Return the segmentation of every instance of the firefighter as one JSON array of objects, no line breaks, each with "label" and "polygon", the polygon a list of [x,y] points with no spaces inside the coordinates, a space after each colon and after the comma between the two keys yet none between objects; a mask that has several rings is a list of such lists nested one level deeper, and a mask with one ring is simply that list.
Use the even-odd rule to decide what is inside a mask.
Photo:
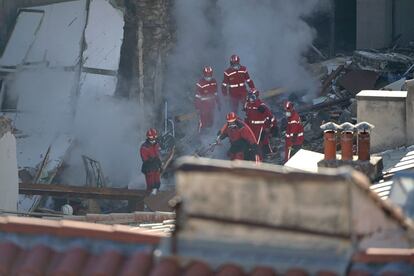
[{"label": "firefighter", "polygon": [[199,113],[199,133],[203,129],[209,128],[213,125],[214,119],[214,112],[216,104],[220,112],[220,104],[217,92],[217,83],[213,76],[213,70],[211,66],[206,66],[203,70],[203,77],[196,84],[196,92],[194,102],[195,106]]},{"label": "firefighter", "polygon": [[277,128],[277,122],[274,116],[269,108],[259,97],[259,91],[255,88],[250,90],[244,106],[244,110],[246,114],[245,122],[251,129],[255,135],[256,140],[259,141],[259,148],[261,155],[267,154],[272,152],[269,142],[272,131],[273,133]]},{"label": "firefighter", "polygon": [[230,112],[226,117],[227,122],[218,133],[218,136],[216,140],[217,145],[222,140],[228,137],[230,141],[231,145],[228,154],[230,160],[247,160],[259,162],[258,149],[257,142],[254,134],[247,124],[240,120],[234,112]]},{"label": "firefighter", "polygon": [[160,147],[157,141],[158,135],[156,129],[150,128],[146,134],[147,139],[141,146],[140,150],[140,154],[142,159],[142,166],[141,170],[145,175],[147,188],[147,192],[151,192],[155,195],[160,187],[161,182],[160,177],[162,166],[160,155]]},{"label": "firefighter", "polygon": [[230,67],[225,70],[222,85],[222,94],[225,96],[229,95],[230,97],[231,111],[236,112],[238,111],[239,105],[243,106],[247,95],[246,82],[250,89],[255,88],[254,83],[250,78],[249,74],[245,66],[240,65],[240,58],[236,55],[232,55],[230,59]]},{"label": "firefighter", "polygon": [[295,111],[293,103],[288,100],[285,104],[285,109],[287,120],[287,125],[285,137],[285,163],[298,151],[299,151],[304,141],[304,129],[299,114]]}]

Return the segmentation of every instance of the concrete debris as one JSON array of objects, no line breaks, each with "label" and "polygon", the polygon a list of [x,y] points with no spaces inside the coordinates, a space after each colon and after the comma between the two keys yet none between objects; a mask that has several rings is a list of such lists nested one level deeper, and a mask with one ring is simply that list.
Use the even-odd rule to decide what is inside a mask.
[{"label": "concrete debris", "polygon": [[353,55],[353,61],[358,64],[361,68],[365,68],[379,72],[385,73],[388,72],[396,73],[401,72],[405,72],[414,62],[414,58],[406,55],[394,52],[387,52],[365,51],[355,51]]},{"label": "concrete debris", "polygon": [[343,88],[354,95],[358,94],[362,90],[370,90],[376,88],[376,83],[379,77],[379,74],[373,71],[363,70],[351,70],[346,73],[338,79],[338,84]]}]

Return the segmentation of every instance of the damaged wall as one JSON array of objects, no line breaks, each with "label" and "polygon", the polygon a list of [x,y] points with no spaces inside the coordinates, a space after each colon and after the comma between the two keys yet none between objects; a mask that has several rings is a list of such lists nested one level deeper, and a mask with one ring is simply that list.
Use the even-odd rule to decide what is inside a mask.
[{"label": "damaged wall", "polygon": [[390,47],[394,40],[401,44],[405,44],[414,40],[414,29],[412,26],[412,11],[414,8],[414,1],[410,0],[357,0],[357,49],[378,48]]},{"label": "damaged wall", "polygon": [[357,0],[357,49],[376,48],[381,48],[388,47],[392,40],[392,0]]},{"label": "damaged wall", "polygon": [[19,8],[21,8],[39,5],[45,5],[55,3],[71,1],[69,0],[0,0],[0,55],[4,47],[12,30],[17,14]]},{"label": "damaged wall", "polygon": [[4,117],[0,117],[0,209],[11,211],[17,211],[18,185],[18,173],[17,169],[16,148],[16,141],[14,136],[11,132],[12,128],[8,119]]},{"label": "damaged wall", "polygon": [[137,99],[141,102],[153,104],[160,103],[164,67],[166,55],[172,44],[171,13],[172,1],[168,0],[125,0],[124,4],[126,9],[124,17],[125,22],[124,31],[124,38],[121,51],[117,89],[117,94],[124,97]]}]

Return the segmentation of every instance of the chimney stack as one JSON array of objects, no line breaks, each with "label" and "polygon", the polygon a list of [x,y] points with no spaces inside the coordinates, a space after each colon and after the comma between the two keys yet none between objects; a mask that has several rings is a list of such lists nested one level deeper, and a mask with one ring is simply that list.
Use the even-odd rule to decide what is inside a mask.
[{"label": "chimney stack", "polygon": [[342,160],[347,161],[352,161],[353,159],[353,138],[354,134],[355,126],[350,123],[347,122],[340,125],[341,133],[341,146]]},{"label": "chimney stack", "polygon": [[328,161],[331,161],[336,160],[336,135],[337,131],[340,127],[334,123],[330,122],[325,124],[324,124],[320,127],[324,132],[324,159]]},{"label": "chimney stack", "polygon": [[358,132],[357,148],[358,150],[358,160],[363,161],[370,161],[370,132],[374,127],[373,125],[366,122],[362,122],[360,123],[359,123],[355,126]]}]

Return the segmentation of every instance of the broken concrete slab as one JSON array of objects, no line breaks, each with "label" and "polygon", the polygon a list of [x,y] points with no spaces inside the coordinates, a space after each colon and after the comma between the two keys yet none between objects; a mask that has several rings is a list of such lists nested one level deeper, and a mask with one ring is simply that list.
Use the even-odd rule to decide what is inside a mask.
[{"label": "broken concrete slab", "polygon": [[351,70],[346,73],[338,79],[338,84],[349,92],[355,95],[362,90],[370,90],[375,88],[375,85],[379,77],[379,74],[373,71],[363,70]]}]

